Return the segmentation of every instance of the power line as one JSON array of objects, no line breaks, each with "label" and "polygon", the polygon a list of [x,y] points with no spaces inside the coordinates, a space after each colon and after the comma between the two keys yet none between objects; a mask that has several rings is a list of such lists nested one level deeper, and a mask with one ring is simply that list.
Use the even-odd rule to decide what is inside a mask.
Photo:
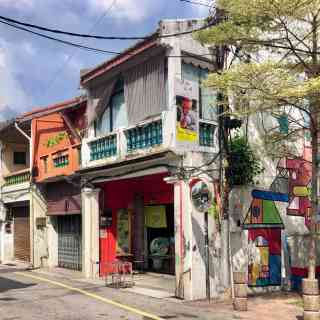
[{"label": "power line", "polygon": [[[0,20],[0,23],[10,26],[13,28],[27,32],[28,32],[34,35],[47,39],[52,40],[65,45],[69,45],[77,48],[89,51],[95,53],[99,53],[115,55],[119,55],[123,53],[124,52],[111,51],[83,45],[68,41],[53,37],[37,32],[16,25],[3,21]],[[184,55],[174,55],[166,56],[169,58],[191,58],[194,56],[191,54],[186,54]],[[209,53],[207,54],[196,55],[195,57],[203,57],[207,56],[212,57],[213,54]],[[131,52],[126,54],[131,55]]]},{"label": "power line", "polygon": [[2,23],[6,22],[12,24],[20,25],[31,28],[39,30],[56,34],[60,34],[69,36],[86,38],[90,38],[102,40],[146,40],[154,37],[157,38],[166,38],[173,37],[190,34],[194,32],[201,31],[211,27],[212,24],[205,25],[205,26],[188,31],[163,35],[139,36],[128,37],[124,36],[105,36],[97,35],[83,34],[65,31],[58,29],[53,29],[33,24],[26,23],[13,19],[6,17],[0,15],[0,19],[3,20]]},{"label": "power line", "polygon": [[[63,70],[64,66],[68,64],[74,56],[75,56],[76,52],[72,52],[74,53],[69,54],[61,66],[56,72],[52,78],[48,83],[47,87],[46,87],[44,95],[46,95],[46,94],[49,90],[58,77],[61,71]],[[89,31],[90,34],[93,30],[94,30],[96,26],[100,24],[100,23],[106,16],[109,12],[114,6],[116,4],[117,0],[114,0],[108,8],[103,13],[97,20],[93,25]]]},{"label": "power line", "polygon": [[21,27],[7,22],[3,21],[0,20],[0,23],[5,24],[14,28],[25,31],[44,38],[56,41],[60,43],[68,45],[86,50],[100,53],[115,54],[119,54],[119,52],[112,51],[101,49],[90,47],[75,43],[57,38],[53,37],[40,33]]}]

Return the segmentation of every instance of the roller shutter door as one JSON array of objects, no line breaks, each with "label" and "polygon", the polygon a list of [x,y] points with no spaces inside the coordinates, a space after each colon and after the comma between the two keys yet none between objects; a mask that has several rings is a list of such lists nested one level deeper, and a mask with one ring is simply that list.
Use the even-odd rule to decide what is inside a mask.
[{"label": "roller shutter door", "polygon": [[14,255],[15,259],[26,262],[30,262],[30,228],[29,207],[18,207],[12,208],[14,227]]}]

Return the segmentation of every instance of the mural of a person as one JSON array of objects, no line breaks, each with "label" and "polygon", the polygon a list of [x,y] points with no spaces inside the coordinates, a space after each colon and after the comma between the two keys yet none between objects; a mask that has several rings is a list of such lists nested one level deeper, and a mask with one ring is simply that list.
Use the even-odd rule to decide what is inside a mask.
[{"label": "mural of a person", "polygon": [[180,126],[180,128],[191,130],[193,131],[196,130],[196,120],[197,118],[194,110],[193,109],[193,101],[187,98],[183,97],[177,97],[178,112],[177,116]]}]

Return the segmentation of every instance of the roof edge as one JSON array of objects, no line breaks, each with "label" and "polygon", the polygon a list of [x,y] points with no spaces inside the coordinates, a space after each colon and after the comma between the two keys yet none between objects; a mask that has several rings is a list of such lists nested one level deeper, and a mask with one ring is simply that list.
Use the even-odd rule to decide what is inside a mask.
[{"label": "roof edge", "polygon": [[80,84],[83,85],[108,71],[114,67],[119,65],[130,59],[140,53],[154,46],[158,43],[158,39],[159,31],[152,34],[147,38],[137,42],[132,46],[126,49],[119,54],[106,61],[99,65],[93,68],[88,70],[87,72],[83,72],[80,76]]},{"label": "roof edge", "polygon": [[86,101],[88,99],[84,96],[77,96],[77,97],[67,100],[50,105],[46,107],[41,108],[41,107],[22,114],[16,117],[16,119],[20,122],[22,122],[30,120],[34,118],[49,114],[58,111],[73,107]]}]

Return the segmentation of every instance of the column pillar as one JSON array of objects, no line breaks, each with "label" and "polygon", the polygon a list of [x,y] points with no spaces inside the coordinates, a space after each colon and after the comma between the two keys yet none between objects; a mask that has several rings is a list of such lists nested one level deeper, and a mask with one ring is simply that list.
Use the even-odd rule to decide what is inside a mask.
[{"label": "column pillar", "polygon": [[192,230],[191,211],[189,197],[189,187],[184,181],[180,181],[174,184],[174,190],[175,234],[175,252],[176,262],[175,266],[176,276],[176,296],[188,300],[193,300],[192,289],[192,238]]},{"label": "column pillar", "polygon": [[99,193],[100,189],[83,188],[81,195],[82,197],[82,272],[86,278],[99,278]]},{"label": "column pillar", "polygon": [[1,201],[1,198],[0,201],[0,263],[3,263],[4,259],[5,261],[4,252],[4,243],[5,225],[6,213],[6,209],[4,205]]}]

